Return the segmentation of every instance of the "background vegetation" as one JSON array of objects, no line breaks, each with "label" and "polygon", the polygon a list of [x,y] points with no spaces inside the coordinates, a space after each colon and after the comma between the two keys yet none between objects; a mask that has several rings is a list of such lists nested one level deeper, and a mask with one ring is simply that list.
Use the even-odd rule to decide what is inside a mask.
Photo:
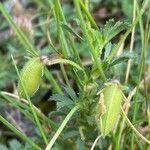
[{"label": "background vegetation", "polygon": [[[128,103],[122,102],[122,106],[129,119],[136,128],[145,138],[150,140],[150,97],[149,93],[150,55],[149,51],[150,47],[150,21],[149,0],[112,0],[42,0],[5,0],[0,2],[0,102],[0,149],[5,150],[9,149],[14,150],[28,149],[89,150],[94,144],[94,140],[102,133],[99,129],[99,125],[96,121],[97,109],[100,95],[97,95],[98,91],[102,90],[108,82],[120,82],[120,87],[124,94],[125,98]],[[150,148],[148,144],[141,138],[135,134],[129,124],[125,122],[126,118],[119,114],[115,127],[105,138],[101,137],[95,145],[95,149],[108,149],[123,150],[127,149],[131,150],[138,149],[146,150]],[[21,70],[27,62],[35,57],[40,59],[44,65],[43,75],[39,82],[40,87],[32,97],[26,93],[24,98],[18,94],[17,82],[22,82]],[[31,79],[34,83],[37,77],[34,73],[35,63],[28,75],[33,74],[24,80]],[[26,86],[25,91],[31,90],[33,83]]]}]

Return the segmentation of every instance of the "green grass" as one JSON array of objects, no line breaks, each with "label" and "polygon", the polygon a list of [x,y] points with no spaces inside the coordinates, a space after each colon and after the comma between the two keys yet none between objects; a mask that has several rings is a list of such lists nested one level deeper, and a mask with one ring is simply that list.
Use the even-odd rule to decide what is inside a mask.
[{"label": "green grass", "polygon": [[[2,113],[0,110],[0,121],[4,126],[0,128],[6,130],[10,129],[15,135],[10,140],[6,135],[0,134],[0,147],[7,147],[11,149],[10,141],[17,138],[20,144],[22,149],[28,149],[29,147],[33,149],[78,149],[107,149],[111,146],[115,150],[125,149],[134,150],[135,148],[143,150],[148,149],[150,141],[150,135],[147,129],[150,125],[149,78],[149,45],[150,31],[149,0],[144,0],[141,5],[139,1],[134,0],[133,3],[111,2],[107,0],[103,3],[98,1],[100,3],[78,0],[68,1],[63,3],[59,0],[38,1],[36,0],[31,4],[37,7],[35,16],[31,15],[31,21],[33,18],[34,42],[29,41],[29,33],[25,33],[20,26],[15,23],[11,13],[10,14],[1,1],[0,4],[0,9],[2,20],[1,34],[7,28],[13,30],[13,33],[6,42],[2,43],[0,53],[3,57],[0,61],[0,106]],[[99,100],[102,100],[97,93],[110,83],[120,79],[119,87],[121,87],[124,96],[124,100],[120,109],[120,116],[118,116],[118,121],[112,131],[104,138],[101,137],[101,132],[99,129],[100,124],[96,120],[97,115],[101,116],[104,112],[105,105],[101,106]],[[23,99],[16,94],[16,86],[18,81],[21,80],[20,71],[25,63],[24,54],[28,57],[40,57],[44,67],[43,77],[41,79],[40,87],[33,97],[29,97],[25,88],[23,89],[26,94],[27,99]],[[132,8],[133,13],[128,16],[129,12],[123,12],[128,10],[121,10],[124,15],[125,20],[116,21],[115,19],[106,20],[105,24],[100,26],[94,19],[91,8],[99,8],[100,5],[112,8],[112,13],[116,10],[120,10],[119,7],[123,5],[128,8]],[[4,110],[9,106],[15,109],[19,110],[21,117],[25,117],[29,122],[33,122],[31,126],[35,129],[33,136],[19,130],[12,120],[8,120],[8,117]],[[8,87],[7,75],[12,82],[13,91],[5,91]],[[8,59],[7,68],[2,64]],[[20,123],[27,124],[22,119]],[[19,126],[18,120],[13,119]],[[25,130],[30,130],[27,125]],[[98,115],[97,108],[100,108]],[[114,105],[110,104],[110,107]]]}]

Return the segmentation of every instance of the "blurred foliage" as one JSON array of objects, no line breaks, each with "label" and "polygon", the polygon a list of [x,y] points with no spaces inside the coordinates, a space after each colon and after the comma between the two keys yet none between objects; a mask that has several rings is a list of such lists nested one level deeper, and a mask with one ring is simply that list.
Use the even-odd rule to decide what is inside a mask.
[{"label": "blurred foliage", "polygon": [[[14,114],[17,108],[20,122],[15,117],[10,119],[10,123],[17,125],[27,134],[24,128],[27,128],[29,119],[30,132],[34,128],[33,134],[27,136],[44,148],[44,144],[39,130],[35,125],[35,120],[27,101],[20,101],[20,97],[15,97],[17,93],[16,87],[18,80],[17,74],[10,55],[13,55],[19,71],[23,67],[25,63],[33,53],[42,56],[46,56],[51,60],[61,57],[64,58],[63,50],[69,49],[71,54],[65,58],[75,62],[84,68],[84,72],[76,69],[68,65],[65,66],[57,64],[51,66],[47,66],[47,73],[42,79],[40,88],[32,98],[32,102],[38,109],[42,111],[42,115],[37,111],[38,116],[49,139],[51,139],[54,133],[64,118],[72,108],[78,104],[82,106],[80,113],[75,114],[72,120],[54,145],[53,149],[69,149],[86,150],[90,148],[98,133],[97,126],[94,119],[94,109],[98,100],[97,91],[102,89],[104,85],[104,81],[102,81],[100,72],[91,56],[89,44],[86,40],[85,32],[80,28],[81,23],[76,12],[74,4],[72,0],[62,0],[62,9],[65,20],[59,11],[54,13],[55,9],[52,5],[57,1],[53,0],[47,0],[43,1],[35,0],[16,0],[16,3],[10,0],[5,0],[3,3],[5,7],[18,27],[26,30],[21,30],[29,41],[22,42],[16,33],[11,29],[16,29],[15,24],[10,26],[2,14],[0,13],[0,92],[4,91],[9,93],[0,93],[0,114],[3,114],[7,121],[12,114],[6,111],[9,107],[14,108]],[[139,86],[142,79],[149,74],[150,68],[150,55],[147,51],[144,60],[145,69],[143,66],[143,60],[141,52],[143,48],[142,42],[141,29],[139,24],[136,26],[133,52],[129,52],[130,46],[130,35],[126,40],[122,49],[121,54],[116,53],[112,59],[109,59],[112,52],[114,50],[125,31],[131,27],[133,3],[131,0],[91,0],[88,6],[92,15],[100,27],[98,30],[89,25],[90,24],[86,12],[82,11],[86,21],[86,28],[90,36],[92,45],[102,60],[101,64],[107,78],[108,82],[115,79],[119,80],[126,87],[124,91],[126,96],[137,86]],[[134,114],[134,108],[135,104],[134,101],[137,97],[138,111],[137,119],[132,123],[140,129],[146,128],[149,124],[146,113],[150,99],[148,82],[141,86],[131,102],[131,108],[129,112],[129,120]],[[0,149],[6,150],[9,149],[14,150],[31,149],[31,145],[24,143],[0,123]],[[117,129],[104,139],[99,140],[95,149],[108,149],[109,146],[115,146],[117,142],[119,131]],[[125,125],[123,136],[124,139],[121,145],[122,149],[130,149],[130,145],[132,131]],[[125,75],[128,59],[132,61],[128,84],[124,84]],[[136,136],[135,141],[137,149],[148,149],[147,144],[142,143]],[[146,12],[142,20],[143,28],[146,25]],[[144,132],[148,139],[150,135],[148,131]],[[146,49],[150,48],[150,44],[148,43]],[[13,19],[17,16],[17,22]],[[119,122],[117,127],[121,129]],[[88,79],[85,80],[85,73]],[[145,70],[141,71],[142,66]],[[63,43],[67,42],[67,46]],[[23,128],[20,124],[19,123],[23,124]],[[139,77],[141,72],[141,78]]]}]

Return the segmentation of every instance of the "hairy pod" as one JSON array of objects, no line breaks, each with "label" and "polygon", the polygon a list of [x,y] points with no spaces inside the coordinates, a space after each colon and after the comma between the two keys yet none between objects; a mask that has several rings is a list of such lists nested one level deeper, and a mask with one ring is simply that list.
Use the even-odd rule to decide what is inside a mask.
[{"label": "hairy pod", "polygon": [[96,109],[96,120],[101,133],[103,137],[107,135],[108,133],[112,131],[116,123],[120,113],[121,107],[121,103],[123,98],[123,94],[120,86],[116,83],[111,83],[105,87],[101,92],[100,94],[100,98]]},{"label": "hairy pod", "polygon": [[[43,75],[43,64],[39,57],[34,57],[36,58],[32,58],[26,63],[21,72],[20,77],[21,80],[19,80],[18,85],[18,92],[20,97],[26,98],[26,94],[29,96],[30,97],[34,95],[34,93],[38,90],[42,75]],[[25,94],[25,90],[26,92]]]}]

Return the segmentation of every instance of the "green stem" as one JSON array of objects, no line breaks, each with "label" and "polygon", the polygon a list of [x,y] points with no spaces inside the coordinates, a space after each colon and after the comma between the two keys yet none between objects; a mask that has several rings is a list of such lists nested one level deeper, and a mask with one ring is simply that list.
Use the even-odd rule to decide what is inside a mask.
[{"label": "green stem", "polygon": [[7,127],[11,130],[24,141],[30,143],[35,149],[40,150],[42,149],[29,138],[17,129],[12,125],[5,119],[0,115],[0,121]]},{"label": "green stem", "polygon": [[78,110],[78,106],[75,106],[68,114],[65,119],[64,119],[62,123],[58,129],[53,137],[50,141],[45,149],[46,150],[50,150],[59,136],[66,125],[67,123],[75,112]]},{"label": "green stem", "polygon": [[28,95],[26,90],[21,79],[20,74],[15,63],[13,56],[11,54],[11,57],[13,61],[13,63],[15,67],[16,71],[20,81],[21,81],[21,85],[23,88],[24,93],[25,91],[25,96],[26,96],[29,103],[29,105],[33,114],[34,118],[36,122],[37,126],[38,127],[41,134],[46,145],[48,142],[45,132],[43,131],[45,130],[43,130],[39,120],[37,116],[37,114],[33,107],[33,105],[29,96]]},{"label": "green stem", "polygon": [[135,133],[144,141],[150,145],[150,141],[145,138],[133,125],[128,118],[125,113],[122,107],[121,109],[122,113],[124,118],[125,118],[126,121]]},{"label": "green stem", "polygon": [[99,71],[103,81],[107,81],[107,79],[103,71],[100,58],[99,57],[101,56],[98,56],[97,52],[93,46],[91,37],[89,36],[87,28],[82,15],[79,3],[80,3],[80,0],[74,0],[74,2],[78,16],[80,20],[81,26],[83,30],[88,46],[89,44],[90,51],[92,55],[97,67]]},{"label": "green stem", "polygon": [[74,62],[70,60],[59,58],[57,59],[50,60],[46,59],[42,61],[47,65],[51,65],[49,66],[56,64],[60,64],[58,63],[63,64],[68,64],[78,69],[83,71],[84,73],[84,71],[79,65]]},{"label": "green stem", "polygon": [[[99,28],[93,18],[89,12],[87,8],[81,0],[80,3],[81,7],[86,15],[92,26],[93,27],[97,30],[99,30]],[[88,5],[88,4],[87,3],[87,5]]]},{"label": "green stem", "polygon": [[[71,33],[67,32],[69,37],[70,45],[71,43],[72,49],[74,54],[78,60],[79,64],[82,66],[81,60],[79,56],[79,52],[76,50],[75,45],[73,39],[70,34]],[[66,24],[67,24],[67,22],[63,13],[60,2],[59,0],[58,1],[57,3],[59,8],[61,19],[62,17],[62,21]]]},{"label": "green stem", "polygon": [[115,55],[117,51],[120,47],[122,44],[126,39],[132,30],[138,22],[139,20],[142,16],[148,4],[149,0],[145,0],[143,3],[143,6],[141,10],[140,11],[140,12],[138,16],[135,20],[132,25],[126,32],[122,37],[119,42],[112,50],[108,58],[107,59],[108,62],[110,62],[113,58]]},{"label": "green stem", "polygon": [[69,80],[67,75],[63,64],[60,64],[60,67],[65,81],[68,87],[71,87]]},{"label": "green stem", "polygon": [[[136,118],[136,115],[138,110],[138,106],[139,106],[137,102],[138,98],[139,84],[141,80],[143,71],[144,71],[144,59],[145,61],[144,55],[146,51],[147,47],[147,45],[145,45],[149,43],[146,43],[145,44],[145,39],[146,31],[145,33],[143,27],[142,16],[140,14],[142,11],[144,14],[144,11],[146,8],[149,2],[149,0],[145,0],[143,4],[143,6],[141,10],[139,11],[137,7],[137,11],[140,17],[139,20],[140,25],[141,37],[142,50],[141,53],[140,66],[139,64],[138,70],[140,71],[139,74],[137,86],[137,89],[136,94],[134,100],[135,106],[134,104],[133,115],[132,122],[135,122]],[[134,134],[132,131],[131,140],[131,149],[133,150],[134,148]]]},{"label": "green stem", "polygon": [[98,142],[98,141],[102,136],[103,135],[99,135],[95,140],[90,150],[94,150],[95,147],[97,142]]},{"label": "green stem", "polygon": [[49,81],[54,87],[54,91],[61,94],[63,93],[62,90],[57,82],[52,75],[50,71],[49,71],[46,67],[45,72],[46,77]]},{"label": "green stem", "polygon": [[60,41],[63,54],[65,57],[66,59],[70,54],[68,46],[64,33],[62,29],[61,22],[62,20],[63,22],[63,17],[65,16],[62,16],[62,13],[60,8],[61,8],[59,1],[60,0],[55,0],[54,3],[54,16],[56,20],[57,26],[57,28],[59,40]]}]

